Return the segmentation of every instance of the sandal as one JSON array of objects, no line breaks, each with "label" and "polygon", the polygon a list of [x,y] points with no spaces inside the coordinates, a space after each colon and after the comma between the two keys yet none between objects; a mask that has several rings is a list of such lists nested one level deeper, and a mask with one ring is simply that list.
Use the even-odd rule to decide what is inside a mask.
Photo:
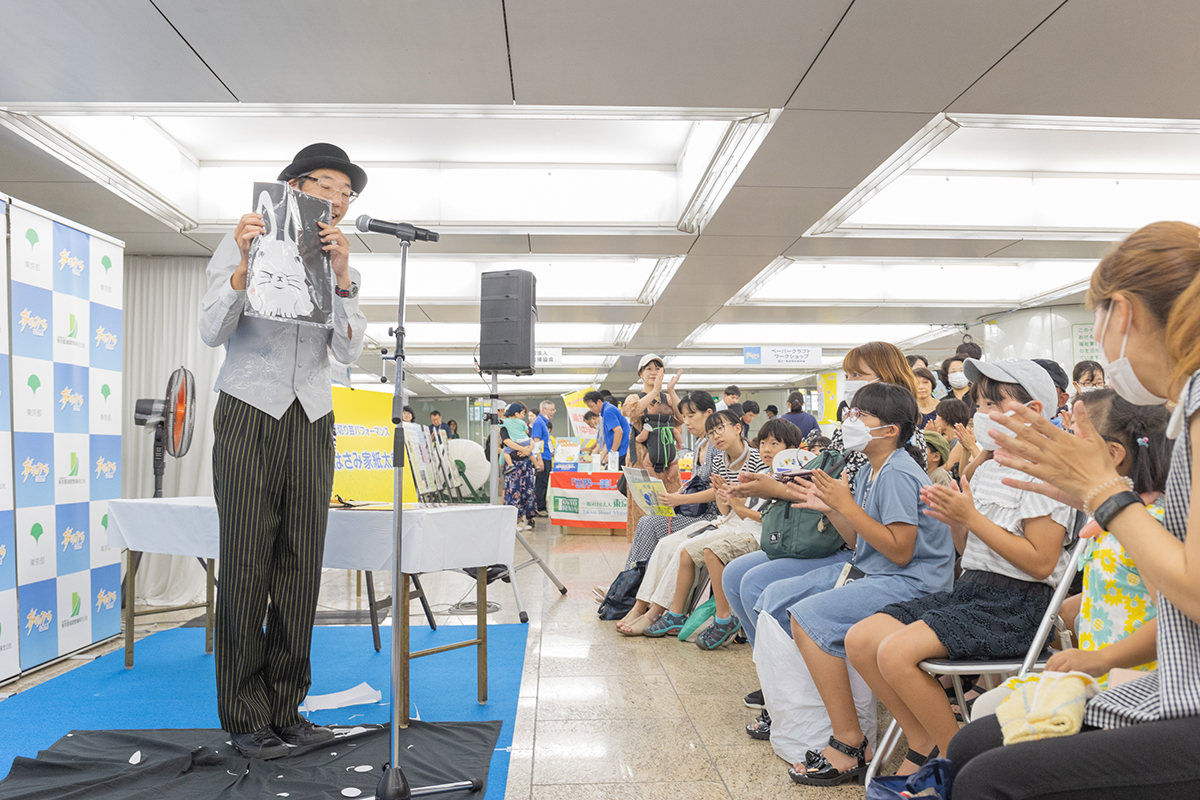
[{"label": "sandal", "polygon": [[916,765],[918,768],[924,766],[927,761],[938,757],[939,753],[939,749],[936,745],[928,755],[923,755],[910,749],[907,754],[905,760]]},{"label": "sandal", "polygon": [[[643,635],[646,629],[650,627],[656,620],[647,613],[628,623],[619,623],[616,629],[619,634],[630,637],[634,637]],[[625,624],[627,628],[621,629],[620,624]]]},{"label": "sandal", "polygon": [[643,636],[654,638],[658,638],[677,634],[687,620],[682,614],[666,611],[641,632]]},{"label": "sandal", "polygon": [[799,784],[822,786],[834,786],[850,781],[861,781],[868,768],[868,763],[864,756],[869,743],[865,736],[859,748],[852,747],[830,736],[829,745],[840,752],[857,759],[857,766],[841,772],[833,767],[819,751],[811,750],[806,753],[804,772],[798,772],[793,768],[789,768],[788,774],[792,781]]},{"label": "sandal", "polygon": [[746,732],[749,737],[753,739],[766,741],[770,739],[771,717],[765,708],[757,718],[754,723],[746,726]]},{"label": "sandal", "polygon": [[726,644],[741,628],[740,623],[736,616],[732,615],[725,623],[714,622],[697,637],[696,644],[701,650],[714,650]]}]

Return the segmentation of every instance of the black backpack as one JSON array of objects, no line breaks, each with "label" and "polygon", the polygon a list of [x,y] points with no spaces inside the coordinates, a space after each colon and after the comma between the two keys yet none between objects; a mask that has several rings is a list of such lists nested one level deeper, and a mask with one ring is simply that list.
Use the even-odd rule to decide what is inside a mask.
[{"label": "black backpack", "polygon": [[641,561],[636,563],[630,568],[620,573],[610,586],[608,591],[598,610],[599,617],[603,620],[614,620],[622,618],[632,609],[636,601],[636,594],[643,580],[647,562]]}]

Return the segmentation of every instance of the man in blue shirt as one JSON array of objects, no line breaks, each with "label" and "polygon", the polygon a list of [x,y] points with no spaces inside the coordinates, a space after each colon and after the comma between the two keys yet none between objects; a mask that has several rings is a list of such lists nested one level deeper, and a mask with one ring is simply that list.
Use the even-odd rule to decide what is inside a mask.
[{"label": "man in blue shirt", "polygon": [[430,413],[430,424],[428,427],[431,433],[434,434],[439,430],[443,431],[449,440],[450,434],[449,426],[442,422],[442,416],[439,410],[432,410]]},{"label": "man in blue shirt", "polygon": [[619,466],[624,468],[629,444],[630,430],[629,423],[616,406],[605,402],[604,397],[597,391],[589,391],[583,398],[586,406],[593,412],[600,416],[600,428],[607,452],[617,452]]},{"label": "man in blue shirt", "polygon": [[540,449],[534,453],[541,456],[541,464],[537,469],[535,481],[535,491],[536,507],[539,512],[546,512],[546,498],[550,473],[552,469],[553,454],[550,445],[550,434],[548,426],[548,421],[552,420],[556,409],[555,404],[549,400],[543,400],[539,407],[539,414],[531,425],[530,432],[531,438],[541,442]]}]

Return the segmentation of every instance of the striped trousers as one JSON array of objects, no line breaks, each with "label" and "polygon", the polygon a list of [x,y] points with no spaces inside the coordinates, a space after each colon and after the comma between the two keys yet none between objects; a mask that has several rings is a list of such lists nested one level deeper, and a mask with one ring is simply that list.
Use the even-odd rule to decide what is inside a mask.
[{"label": "striped trousers", "polygon": [[333,413],[311,423],[297,400],[279,420],[245,402],[221,392],[214,415],[213,481],[220,525],[220,570],[216,609],[215,653],[218,712],[223,729],[231,733],[247,733],[269,726],[283,728],[301,721],[296,707],[304,700],[311,684],[310,651],[334,470]]}]

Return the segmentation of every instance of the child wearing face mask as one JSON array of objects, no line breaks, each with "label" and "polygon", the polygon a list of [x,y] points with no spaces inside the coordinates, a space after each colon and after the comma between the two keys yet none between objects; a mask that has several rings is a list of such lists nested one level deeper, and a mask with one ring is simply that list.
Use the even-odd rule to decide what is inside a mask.
[{"label": "child wearing face mask", "polygon": [[802,507],[822,511],[854,552],[854,563],[823,566],[793,580],[776,582],[760,597],[760,605],[779,584],[790,583],[791,602],[786,609],[788,626],[829,715],[833,735],[824,751],[810,751],[804,763],[795,764],[788,774],[794,782],[815,785],[834,785],[862,777],[869,759],[868,742],[858,722],[846,661],[846,635],[853,625],[885,605],[950,588],[953,575],[953,544],[948,526],[928,514],[920,491],[930,483],[909,445],[919,418],[915,397],[905,387],[877,382],[861,389],[852,401],[856,409],[843,425],[842,434],[846,449],[861,452],[867,459],[851,491],[847,480],[836,480],[817,470],[810,481],[792,484]]},{"label": "child wearing face mask", "polygon": [[930,514],[950,525],[964,571],[953,590],[890,605],[854,627],[846,639],[851,662],[904,729],[910,748],[909,762],[901,773],[913,772],[937,751],[944,752],[959,727],[941,684],[918,666],[923,660],[948,657],[953,660],[1018,658],[1028,650],[1055,587],[1063,576],[1068,558],[1063,539],[1075,513],[1067,506],[1045,496],[1006,486],[1001,480],[1022,475],[990,459],[1003,429],[988,416],[992,411],[1011,413],[1024,404],[1049,419],[1056,409],[1056,389],[1046,369],[1027,359],[1010,359],[987,363],[968,358],[963,366],[979,409],[974,418],[975,436],[986,454],[968,482],[960,480],[961,490],[933,485],[921,490]]}]

